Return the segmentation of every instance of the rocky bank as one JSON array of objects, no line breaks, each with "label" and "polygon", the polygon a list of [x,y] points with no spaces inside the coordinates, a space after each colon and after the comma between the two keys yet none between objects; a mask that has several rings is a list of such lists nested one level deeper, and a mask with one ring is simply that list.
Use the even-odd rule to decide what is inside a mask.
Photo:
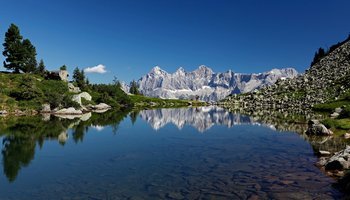
[{"label": "rocky bank", "polygon": [[256,90],[250,93],[239,95],[231,95],[219,103],[224,106],[252,109],[260,108],[269,109],[282,109],[294,111],[294,112],[298,110],[302,112],[310,109],[316,104],[323,103],[327,101],[336,99],[346,92],[350,90],[350,41],[346,41],[346,42],[328,54],[303,74],[296,77],[278,81],[273,85],[268,85],[259,90]]}]

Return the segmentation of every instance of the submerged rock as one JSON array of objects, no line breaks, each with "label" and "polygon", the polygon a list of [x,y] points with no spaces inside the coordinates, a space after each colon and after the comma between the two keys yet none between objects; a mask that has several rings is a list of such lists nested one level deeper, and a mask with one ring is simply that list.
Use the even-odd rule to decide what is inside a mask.
[{"label": "submerged rock", "polygon": [[333,133],[332,131],[328,129],[321,123],[317,120],[310,120],[308,123],[308,128],[306,132],[306,134],[311,135],[318,135],[323,136],[328,135],[332,135]]}]

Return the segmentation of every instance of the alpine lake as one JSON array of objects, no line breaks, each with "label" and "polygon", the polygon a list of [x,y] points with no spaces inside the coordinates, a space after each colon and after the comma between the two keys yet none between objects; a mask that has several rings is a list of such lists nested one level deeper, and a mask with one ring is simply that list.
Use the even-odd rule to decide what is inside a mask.
[{"label": "alpine lake", "polygon": [[283,120],[275,119],[270,115],[255,117],[229,111],[219,107],[175,108],[132,111],[107,112],[103,114],[86,114],[78,118],[71,116],[0,117],[0,138],[2,146],[1,151],[0,200],[12,199],[16,200],[27,199],[134,199],[297,199],[339,199],[344,196],[334,186],[336,180],[328,176],[314,164],[319,160],[316,153],[319,149],[335,151],[344,148],[347,143],[342,140],[309,137],[303,134],[308,125],[303,123],[289,123]]}]

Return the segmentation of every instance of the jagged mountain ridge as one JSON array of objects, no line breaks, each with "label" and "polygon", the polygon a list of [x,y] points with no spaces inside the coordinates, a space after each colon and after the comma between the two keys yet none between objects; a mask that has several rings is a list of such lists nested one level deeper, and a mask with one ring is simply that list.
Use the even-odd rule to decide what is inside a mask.
[{"label": "jagged mountain ridge", "polygon": [[222,99],[231,94],[246,93],[254,90],[266,85],[274,84],[277,80],[296,77],[298,73],[294,68],[274,69],[268,72],[253,74],[236,73],[230,70],[223,73],[215,73],[213,70],[206,66],[202,65],[197,69],[191,72],[187,72],[181,67],[174,73],[169,73],[156,66],[150,72],[139,79],[138,82],[140,92],[147,96],[169,99],[192,99],[198,96],[200,100],[207,101],[217,101]]}]

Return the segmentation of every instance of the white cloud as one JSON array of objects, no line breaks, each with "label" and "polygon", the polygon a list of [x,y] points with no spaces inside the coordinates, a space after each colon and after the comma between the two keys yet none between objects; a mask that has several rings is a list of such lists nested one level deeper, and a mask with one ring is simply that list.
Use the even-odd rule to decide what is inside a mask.
[{"label": "white cloud", "polygon": [[105,68],[106,68],[104,65],[100,64],[99,65],[92,67],[88,67],[84,69],[84,72],[89,73],[98,73],[102,74],[107,72]]}]

